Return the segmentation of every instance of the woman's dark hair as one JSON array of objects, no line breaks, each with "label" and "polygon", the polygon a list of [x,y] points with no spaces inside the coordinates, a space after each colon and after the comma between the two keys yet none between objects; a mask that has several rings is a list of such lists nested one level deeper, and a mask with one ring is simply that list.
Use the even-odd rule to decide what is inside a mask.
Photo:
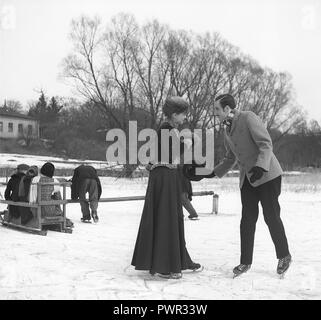
[{"label": "woman's dark hair", "polygon": [[170,118],[174,113],[178,114],[187,112],[187,111],[189,107],[188,103],[181,97],[177,96],[174,96],[167,98],[162,109],[164,114],[167,118]]},{"label": "woman's dark hair", "polygon": [[236,107],[235,101],[232,95],[228,94],[222,94],[215,98],[215,101],[219,101],[223,109],[227,106],[228,106],[232,109],[235,109]]}]

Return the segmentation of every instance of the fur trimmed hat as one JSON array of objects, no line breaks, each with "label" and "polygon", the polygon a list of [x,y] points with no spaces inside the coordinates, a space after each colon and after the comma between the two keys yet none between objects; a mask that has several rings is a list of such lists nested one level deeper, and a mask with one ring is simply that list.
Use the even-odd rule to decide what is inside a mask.
[{"label": "fur trimmed hat", "polygon": [[185,99],[181,97],[177,96],[173,96],[168,98],[167,98],[164,104],[163,108],[163,112],[165,115],[165,116],[169,118],[174,113],[178,114],[183,113],[188,111],[189,107],[189,105]]}]

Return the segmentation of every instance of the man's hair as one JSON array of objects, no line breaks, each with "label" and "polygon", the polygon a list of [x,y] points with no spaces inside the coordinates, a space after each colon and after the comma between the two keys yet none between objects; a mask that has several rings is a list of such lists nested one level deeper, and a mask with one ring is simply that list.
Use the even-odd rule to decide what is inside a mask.
[{"label": "man's hair", "polygon": [[223,109],[227,106],[228,106],[232,109],[234,109],[236,108],[236,104],[234,99],[232,95],[228,94],[222,94],[215,98],[215,101],[219,101]]},{"label": "man's hair", "polygon": [[178,114],[183,113],[188,111],[189,105],[182,97],[177,96],[174,96],[167,98],[164,104],[163,108],[163,112],[166,117],[169,118],[175,113]]}]

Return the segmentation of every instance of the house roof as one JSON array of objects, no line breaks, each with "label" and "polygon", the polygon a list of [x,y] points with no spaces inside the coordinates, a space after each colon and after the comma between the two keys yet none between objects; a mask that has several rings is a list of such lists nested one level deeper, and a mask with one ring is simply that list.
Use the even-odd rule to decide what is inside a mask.
[{"label": "house roof", "polygon": [[38,120],[34,118],[23,114],[8,112],[1,112],[0,110],[0,119],[1,117],[14,118],[18,118],[22,119],[31,120],[37,121]]}]

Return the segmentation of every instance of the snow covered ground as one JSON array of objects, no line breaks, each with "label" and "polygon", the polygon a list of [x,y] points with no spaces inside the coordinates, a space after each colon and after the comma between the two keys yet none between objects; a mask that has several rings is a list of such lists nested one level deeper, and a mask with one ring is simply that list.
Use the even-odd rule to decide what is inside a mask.
[{"label": "snow covered ground", "polygon": [[[185,220],[185,231],[187,247],[193,260],[205,265],[205,271],[198,273],[184,273],[181,280],[161,280],[150,276],[147,272],[135,270],[130,264],[143,206],[143,201],[100,203],[98,212],[100,219],[99,224],[81,224],[80,204],[68,204],[67,215],[75,224],[73,234],[67,234],[51,231],[45,236],[35,235],[0,227],[0,299],[179,299],[321,299],[321,231],[321,186],[320,175],[311,178],[297,176],[284,178],[283,191],[280,198],[282,217],[286,230],[290,248],[294,261],[284,279],[279,279],[276,274],[277,261],[271,239],[261,213],[257,226],[253,266],[251,270],[240,278],[232,279],[232,269],[239,261],[239,228],[241,205],[238,187],[238,178],[208,179],[193,184],[195,191],[212,190],[219,194],[219,215],[210,214],[212,203],[211,196],[194,197],[193,203],[201,218],[198,222]],[[138,195],[145,195],[147,179],[126,179],[102,178],[103,190],[103,197]],[[0,210],[4,209],[4,205],[0,204]]]}]

